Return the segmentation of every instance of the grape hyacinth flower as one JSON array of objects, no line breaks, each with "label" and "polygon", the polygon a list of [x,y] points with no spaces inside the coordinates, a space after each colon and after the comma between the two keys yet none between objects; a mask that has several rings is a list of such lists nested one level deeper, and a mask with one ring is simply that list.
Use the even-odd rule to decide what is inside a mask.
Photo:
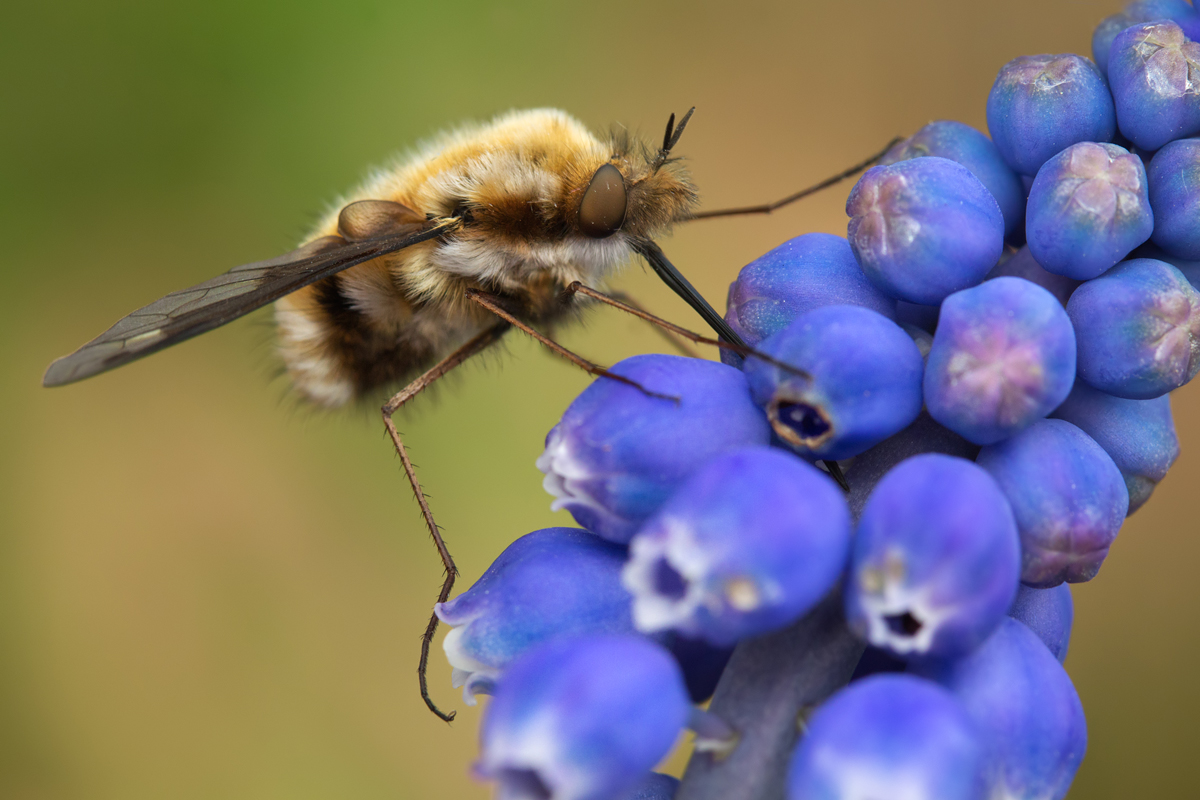
[{"label": "grape hyacinth flower", "polygon": [[463,686],[465,702],[474,706],[476,693],[490,694],[500,673],[518,656],[533,646],[549,639],[593,633],[635,633],[629,596],[620,584],[620,571],[627,556],[625,549],[583,530],[568,528],[548,528],[525,535],[508,546],[472,587],[451,601],[434,606],[439,619],[451,627],[442,644],[453,671],[453,686]]},{"label": "grape hyacinth flower", "polygon": [[475,769],[480,778],[498,781],[498,796],[504,800],[608,800],[635,789],[646,779],[652,767],[668,753],[689,718],[690,706],[678,668],[667,651],[647,639],[631,636],[593,636],[556,640],[532,649],[513,663],[498,686],[481,725],[481,754]]},{"label": "grape hyacinth flower", "polygon": [[996,263],[1002,252],[1005,226],[1000,207],[984,185],[966,167],[948,159],[930,156],[872,168],[854,186],[847,201],[849,242],[864,273],[878,288],[898,299],[920,304],[935,304],[953,292],[979,283]]},{"label": "grape hyacinth flower", "polygon": [[1073,145],[1047,161],[1038,172],[1029,194],[1026,225],[1028,247],[1038,264],[1051,272],[1079,280],[1094,278],[1121,261],[1136,247],[1148,240],[1154,228],[1154,219],[1147,190],[1147,176],[1140,159],[1117,145],[1085,142]]},{"label": "grape hyacinth flower", "polygon": [[950,692],[927,680],[907,675],[876,675],[855,683],[837,693],[808,720],[807,731],[792,759],[788,779],[788,800],[826,800],[884,798],[955,800],[984,800],[984,754],[982,744],[964,707]]},{"label": "grape hyacinth flower", "polygon": [[1120,12],[1106,18],[1099,23],[1094,32],[1092,42],[1093,57],[1096,64],[1103,74],[1107,74],[1110,51],[1113,41],[1120,32],[1137,24],[1167,19],[1179,23],[1189,38],[1195,38],[1200,32],[1200,16],[1188,0],[1137,0],[1130,3]]},{"label": "grape hyacinth flower", "polygon": [[958,660],[925,665],[925,673],[947,687],[962,703],[981,735],[988,758],[985,768],[990,798],[1044,798],[1058,800],[1064,797],[1083,758],[1088,740],[1082,706],[1066,672],[1040,639],[1027,626],[1007,617],[996,631],[979,649]]},{"label": "grape hyacinth flower", "polygon": [[633,386],[602,378],[592,383],[568,408],[560,422],[548,433],[545,450],[536,465],[546,476],[543,485],[555,498],[551,509],[566,508],[581,526],[612,541],[626,543],[636,530],[696,468],[718,454],[749,445],[768,443],[769,425],[751,399],[743,373],[731,367],[709,361],[665,355],[645,355],[628,358],[609,370],[630,379],[653,392],[678,398],[678,402],[648,395]]},{"label": "grape hyacinth flower", "polygon": [[1061,664],[1067,656],[1074,615],[1073,599],[1068,582],[1055,587],[1044,589],[1021,585],[1015,601],[1007,615],[1024,624],[1042,640]]},{"label": "grape hyacinth flower", "polygon": [[1010,256],[1002,260],[987,276],[988,280],[999,277],[1013,277],[1025,279],[1049,291],[1065,308],[1070,296],[1082,281],[1049,272],[1036,261],[1026,244]]},{"label": "grape hyacinth flower", "polygon": [[1090,60],[1074,54],[1020,56],[1005,64],[999,72],[987,100],[987,123],[993,142],[1007,163],[1018,173],[1033,177],[1047,160],[1071,145],[1080,142],[1110,142],[1117,126],[1113,102],[1102,74]]},{"label": "grape hyacinth flower", "polygon": [[896,145],[878,163],[888,165],[918,157],[935,156],[949,159],[966,167],[985,187],[997,202],[1005,222],[1005,234],[1009,235],[1018,229],[1024,217],[1026,191],[1019,178],[1006,163],[998,150],[987,136],[967,124],[949,120],[939,120],[926,125],[912,136]]},{"label": "grape hyacinth flower", "polygon": [[1155,222],[1152,236],[1153,242],[1173,257],[1193,261],[1200,259],[1200,139],[1176,140],[1166,145],[1151,158],[1147,173],[1150,203],[1155,210]]},{"label": "grape hyacinth flower", "polygon": [[845,566],[849,548],[850,518],[843,495],[831,479],[813,466],[783,451],[764,447],[746,449],[718,457],[685,482],[633,538],[622,581],[633,596],[634,623],[642,632],[674,631],[721,645],[782,627],[809,610],[837,582]]},{"label": "grape hyacinth flower", "polygon": [[1091,386],[1112,395],[1133,399],[1148,399],[1160,396],[1187,383],[1200,369],[1200,295],[1176,268],[1164,262],[1151,259],[1135,259],[1121,263],[1098,278],[1084,283],[1071,297],[1067,309],[1078,338],[1078,376]]},{"label": "grape hyacinth flower", "polygon": [[983,469],[964,459],[938,454],[924,454],[905,460],[881,479],[864,506],[855,537],[848,584],[845,590],[845,612],[850,627],[871,644],[907,659],[948,658],[968,653],[991,633],[1011,606],[1016,593],[1021,560],[1016,523],[1001,489]]},{"label": "grape hyacinth flower", "polygon": [[1172,416],[1169,395],[1147,400],[1133,400],[1111,396],[1078,381],[1069,398],[1051,415],[1076,425],[1098,443],[1113,460],[1123,476],[1129,495],[1129,513],[1133,513],[1146,502],[1179,455],[1180,449]]},{"label": "grape hyacinth flower", "polygon": [[1076,341],[1069,317],[1057,299],[1046,290],[1021,278],[999,277],[953,295],[944,301],[924,378],[924,395],[928,410],[935,420],[971,441],[981,445],[1001,441],[1047,415],[1068,396],[1074,381],[1076,366]]},{"label": "grape hyacinth flower", "polygon": [[807,372],[806,378],[760,359],[749,358],[745,370],[754,402],[764,409],[776,435],[805,458],[837,460],[854,456],[911,424],[921,409],[921,378],[924,364],[916,343],[902,328],[876,312],[856,306],[828,306],[808,312],[758,345],[761,353]]},{"label": "grape hyacinth flower", "polygon": [[1008,498],[1020,532],[1022,552],[1021,581],[1031,586],[1049,588],[1063,582],[1085,582],[1096,575],[1128,512],[1128,493],[1119,470],[1105,451],[1078,427],[1059,419],[1041,420],[1018,435],[997,444],[984,447],[977,459],[978,465],[990,473]]},{"label": "grape hyacinth flower", "polygon": [[[816,308],[832,305],[860,305],[890,318],[895,317],[896,301],[879,290],[864,276],[845,238],[825,233],[810,233],[793,238],[743,267],[729,289],[726,322],[752,347],[784,327],[797,317]],[[722,360],[734,366],[742,366],[742,357],[727,350],[721,350]]]},{"label": "grape hyacinth flower", "polygon": [[1181,27],[1173,21],[1162,20],[1133,26],[1116,35],[1110,50],[1108,74],[1120,132],[1141,150],[1153,152],[1173,140],[1200,133],[1200,98],[1193,86],[1193,76],[1200,63],[1200,44],[1187,39]]}]

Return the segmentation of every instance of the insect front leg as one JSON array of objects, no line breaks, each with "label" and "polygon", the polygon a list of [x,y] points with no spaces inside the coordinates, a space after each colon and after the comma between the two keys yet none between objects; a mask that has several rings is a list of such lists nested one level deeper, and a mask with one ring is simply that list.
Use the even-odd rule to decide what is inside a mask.
[{"label": "insect front leg", "polygon": [[[393,443],[420,509],[445,569],[445,576],[437,602],[441,603],[447,600],[457,575],[457,569],[434,518],[411,461],[393,419],[396,411],[441,377],[500,339],[510,326],[505,322],[499,322],[469,341],[412,382],[381,407],[384,425]],[[439,621],[435,613],[430,619],[423,636],[418,671],[421,697],[431,711],[446,722],[452,721],[457,713],[441,711],[430,698],[427,685],[427,669],[429,652]]]}]

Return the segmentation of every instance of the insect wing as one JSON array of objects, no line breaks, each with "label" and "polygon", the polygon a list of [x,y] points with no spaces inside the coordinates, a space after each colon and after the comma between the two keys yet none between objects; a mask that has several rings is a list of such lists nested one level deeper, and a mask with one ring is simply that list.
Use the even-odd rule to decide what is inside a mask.
[{"label": "insect wing", "polygon": [[278,258],[238,266],[223,274],[188,289],[174,292],[122,318],[112,327],[71,354],[55,360],[44,373],[43,386],[65,385],[122,365],[232,321],[287,294],[360,263],[438,237],[455,226],[456,222],[440,221],[399,226],[386,236],[349,242],[338,236],[322,237]]}]

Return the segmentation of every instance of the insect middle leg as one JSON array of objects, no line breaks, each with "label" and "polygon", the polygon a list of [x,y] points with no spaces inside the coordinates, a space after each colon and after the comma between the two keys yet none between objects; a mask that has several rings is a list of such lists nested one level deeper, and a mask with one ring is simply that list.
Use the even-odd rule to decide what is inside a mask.
[{"label": "insect middle leg", "polygon": [[[411,461],[393,419],[396,411],[441,377],[499,340],[511,326],[506,322],[500,321],[475,337],[416,379],[388,401],[382,408],[383,422],[399,456],[404,470],[445,569],[445,576],[437,602],[441,603],[447,600],[457,575],[457,569],[434,518]],[[455,712],[442,712],[429,697],[426,675],[430,648],[438,625],[438,619],[435,613],[430,619],[423,636],[418,671],[421,697],[431,711],[446,722],[454,720]]]}]

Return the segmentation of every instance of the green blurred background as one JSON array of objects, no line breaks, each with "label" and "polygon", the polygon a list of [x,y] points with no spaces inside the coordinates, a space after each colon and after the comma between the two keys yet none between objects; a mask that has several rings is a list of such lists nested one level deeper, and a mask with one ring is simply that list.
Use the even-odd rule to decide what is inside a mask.
[{"label": "green blurred background", "polygon": [[[1019,54],[1090,50],[1091,29],[1117,2],[911,0],[894,2],[508,4],[379,2],[70,2],[6,6],[0,47],[0,230],[7,245],[0,270],[0,335],[0,796],[7,798],[475,798],[488,792],[467,777],[480,711],[462,706],[439,650],[432,671],[434,696],[461,715],[448,727],[422,709],[414,676],[419,635],[439,583],[439,565],[376,415],[368,409],[328,415],[301,408],[272,375],[270,318],[264,312],[109,375],[55,391],[38,386],[44,367],[138,306],[235,265],[289,250],[328,202],[396,150],[457,121],[528,106],[561,106],[598,129],[617,121],[657,138],[669,112],[699,106],[681,145],[709,206],[768,201],[831,174],[934,118],[956,118],[984,128],[984,99],[999,66]],[[1098,580],[1076,588],[1077,627],[1068,664],[1089,713],[1091,744],[1072,799],[1192,795],[1200,693],[1194,679],[1200,598],[1195,490],[1200,469],[1200,386],[1174,398],[1184,456],[1151,503],[1128,523]],[[587,379],[514,336],[505,356],[474,365],[400,420],[463,574],[463,590],[516,535],[569,518],[551,513],[534,464],[543,436]],[[845,232],[845,185],[771,218],[698,222],[664,243],[672,259],[716,302],[743,263],[801,231]],[[634,322],[598,311],[564,341],[603,363],[660,345]],[[698,328],[692,313],[637,266],[615,282],[661,314]]]}]

